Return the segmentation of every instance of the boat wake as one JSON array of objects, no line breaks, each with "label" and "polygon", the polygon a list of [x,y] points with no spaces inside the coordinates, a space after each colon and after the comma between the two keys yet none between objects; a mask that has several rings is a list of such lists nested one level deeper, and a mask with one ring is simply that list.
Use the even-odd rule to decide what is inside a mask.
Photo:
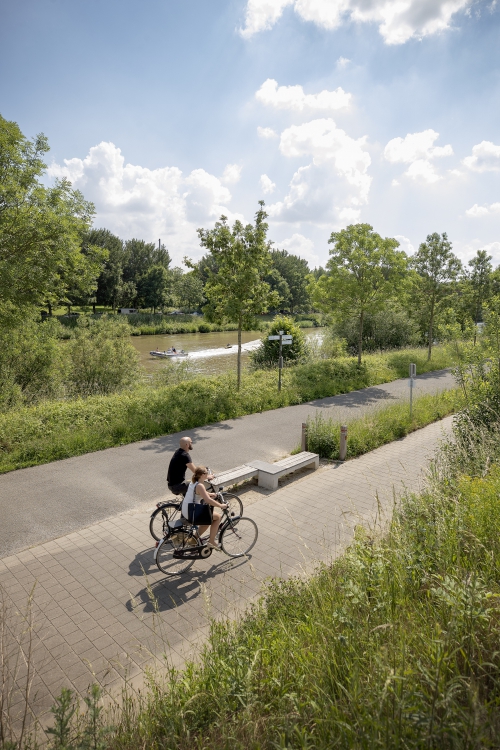
[{"label": "boat wake", "polygon": [[[189,360],[209,358],[219,356],[236,354],[238,350],[237,344],[235,344],[230,348],[223,347],[189,352]],[[259,339],[242,344],[242,352],[248,352],[256,350],[260,344],[260,339]]]}]

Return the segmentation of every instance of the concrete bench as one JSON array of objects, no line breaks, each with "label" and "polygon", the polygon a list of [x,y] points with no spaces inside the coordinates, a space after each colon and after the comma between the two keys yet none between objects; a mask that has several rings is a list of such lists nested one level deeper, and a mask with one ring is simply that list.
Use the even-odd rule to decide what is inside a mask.
[{"label": "concrete bench", "polygon": [[279,478],[300,469],[309,467],[316,469],[319,467],[319,455],[308,452],[303,452],[286,458],[274,463],[257,460],[249,462],[248,466],[258,470],[258,486],[272,490],[278,489],[278,482]]},{"label": "concrete bench", "polygon": [[223,486],[230,486],[247,480],[257,476],[259,470],[249,465],[245,464],[223,472],[215,476],[213,483],[214,487]]}]

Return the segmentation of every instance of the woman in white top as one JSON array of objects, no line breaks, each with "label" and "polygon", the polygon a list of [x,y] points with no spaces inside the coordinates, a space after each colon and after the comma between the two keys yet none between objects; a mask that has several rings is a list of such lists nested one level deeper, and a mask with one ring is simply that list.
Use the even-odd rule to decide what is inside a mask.
[{"label": "woman in white top", "polygon": [[[205,505],[221,508],[227,507],[227,504],[221,503],[216,499],[217,493],[208,493],[203,483],[208,477],[208,472],[206,467],[196,467],[191,480],[188,489],[182,503],[181,512],[184,519],[188,519],[188,505],[191,503],[199,504],[202,500]],[[210,548],[220,551],[221,548],[216,544],[216,536],[221,520],[221,514],[214,511],[212,516],[212,520],[210,524],[199,526],[199,532],[200,537],[210,526],[210,538],[208,544]]]}]

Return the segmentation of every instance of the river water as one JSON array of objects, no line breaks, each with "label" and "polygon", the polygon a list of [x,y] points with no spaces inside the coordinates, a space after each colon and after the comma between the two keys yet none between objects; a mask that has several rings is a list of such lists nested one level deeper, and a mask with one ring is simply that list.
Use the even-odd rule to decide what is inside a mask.
[{"label": "river water", "polygon": [[[190,369],[197,373],[210,374],[217,374],[236,369],[237,339],[237,331],[225,332],[131,336],[130,341],[140,354],[140,362],[147,372],[156,372],[172,362],[187,362]],[[242,366],[247,367],[249,360],[249,353],[258,346],[263,335],[262,331],[242,331]],[[150,355],[150,351],[157,349],[161,351],[167,350],[174,346],[178,351],[183,349],[189,353],[188,357],[164,360]],[[307,339],[321,336],[321,328],[302,329]],[[233,348],[226,348],[227,344],[231,344]]]}]

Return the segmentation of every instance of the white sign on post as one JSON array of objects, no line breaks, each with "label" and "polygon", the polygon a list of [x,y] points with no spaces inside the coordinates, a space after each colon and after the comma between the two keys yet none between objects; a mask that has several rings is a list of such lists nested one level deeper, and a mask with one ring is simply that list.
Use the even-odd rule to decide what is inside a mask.
[{"label": "white sign on post", "polygon": [[268,337],[268,340],[272,341],[273,340],[279,340],[280,338],[280,336],[278,335],[273,335]]}]

